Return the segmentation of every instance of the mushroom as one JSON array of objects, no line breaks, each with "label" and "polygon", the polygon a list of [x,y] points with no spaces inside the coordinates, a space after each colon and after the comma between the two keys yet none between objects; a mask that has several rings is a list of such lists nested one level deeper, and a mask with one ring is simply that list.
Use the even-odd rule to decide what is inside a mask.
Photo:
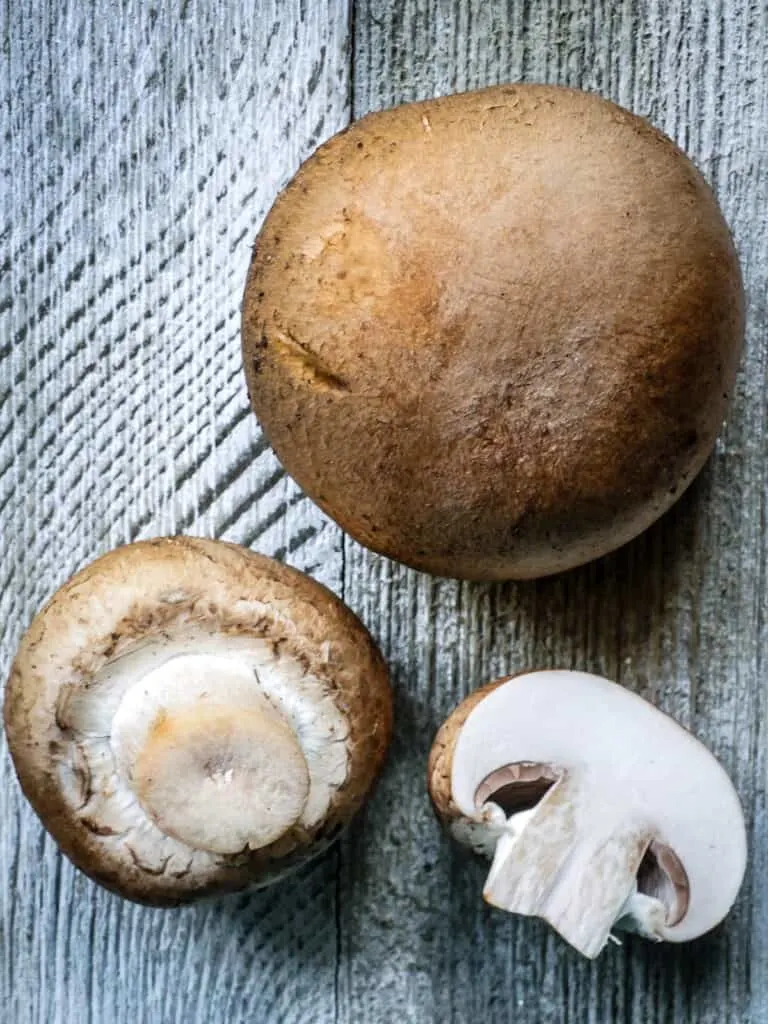
[{"label": "mushroom", "polygon": [[175,537],[125,545],[94,561],[61,587],[34,620],[19,646],[7,687],[4,710],[8,744],[23,791],[49,832],[77,867],[109,889],[137,902],[170,906],[212,893],[265,884],[326,847],[361,806],[381,767],[391,731],[391,699],[387,669],[365,628],[331,592],[300,572],[230,543]]},{"label": "mushroom", "polygon": [[724,918],[737,896],[746,864],[746,835],[740,803],[732,784],[716,758],[684,728],[640,697],[601,677],[573,671],[541,671],[504,679],[476,692],[457,708],[438,732],[429,759],[428,786],[436,812],[456,839],[493,859],[483,894],[489,904],[514,913],[543,918],[578,951],[592,959],[601,952],[615,927],[658,941],[683,942],[708,932]]},{"label": "mushroom", "polygon": [[642,119],[592,94],[552,86],[511,85],[417,103],[367,116],[319,148],[277,199],[258,236],[243,297],[243,361],[253,407],[277,455],[309,496],[357,540],[377,551],[435,575],[480,579],[528,578],[559,572],[612,551],[648,527],[687,487],[710,453],[732,392],[743,333],[743,297],[739,264],[726,223],[704,178],[674,144]]}]

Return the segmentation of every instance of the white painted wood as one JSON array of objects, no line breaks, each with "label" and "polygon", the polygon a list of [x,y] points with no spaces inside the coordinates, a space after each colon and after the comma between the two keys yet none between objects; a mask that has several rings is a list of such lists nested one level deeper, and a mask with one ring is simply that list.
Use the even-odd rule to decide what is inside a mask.
[{"label": "white painted wood", "polygon": [[[398,703],[397,735],[389,767],[371,808],[340,847],[287,886],[173,913],[133,907],[97,889],[61,859],[20,796],[5,753],[0,770],[0,1015],[3,1024],[282,1024],[286,1022],[509,1024],[763,1024],[768,1021],[768,822],[766,818],[766,561],[768,325],[768,14],[762,0],[361,0],[353,6],[333,0],[180,0],[155,5],[136,0],[10,0],[1,7],[3,148],[0,154],[0,622],[0,672],[5,673],[22,629],[46,595],[85,560],[124,540],[177,530],[227,536],[307,568],[346,597],[379,638],[394,668]],[[315,144],[347,122],[351,93],[356,114],[397,102],[520,77],[592,87],[646,115],[685,145],[717,188],[744,262],[751,311],[747,349],[730,422],[703,477],[664,521],[627,549],[590,567],[541,584],[486,586],[432,580],[369,554],[341,536],[283,474],[248,411],[237,340],[240,296],[252,238],[276,191]],[[738,907],[722,930],[684,949],[655,948],[634,939],[588,966],[537,922],[512,921],[480,903],[481,868],[439,834],[426,801],[423,768],[433,733],[450,708],[477,684],[510,669],[546,664],[603,672],[659,702],[715,748],[733,774],[750,818],[752,867]]]},{"label": "white painted wood", "polygon": [[[347,9],[333,0],[272,0],[238,3],[16,0],[3,6],[3,117],[0,308],[0,534],[2,538],[0,670],[4,677],[20,633],[42,600],[78,566],[119,542],[178,530],[226,537],[284,557],[338,589],[341,577],[340,533],[283,475],[250,413],[240,367],[239,308],[251,243],[274,194],[314,146],[348,121]],[[93,886],[60,857],[19,794],[3,751],[0,793],[0,1014],[3,1024],[200,1024],[247,1021],[325,1022],[335,1020],[336,932],[336,855],[332,853],[280,890],[166,914],[129,905]]]}]

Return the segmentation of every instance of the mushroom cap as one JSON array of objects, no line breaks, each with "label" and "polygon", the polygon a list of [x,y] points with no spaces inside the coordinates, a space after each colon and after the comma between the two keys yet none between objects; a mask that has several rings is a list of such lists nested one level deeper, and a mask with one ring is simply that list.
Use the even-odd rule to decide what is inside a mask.
[{"label": "mushroom cap", "polygon": [[492,692],[514,676],[507,676],[480,687],[465,698],[452,712],[437,732],[428,756],[427,779],[428,790],[434,811],[442,823],[449,827],[464,816],[453,798],[452,787],[453,762],[457,740],[462,729],[471,712]]},{"label": "mushroom cap", "polygon": [[525,763],[554,766],[563,778],[577,773],[591,801],[576,810],[576,828],[595,826],[600,834],[614,822],[618,831],[631,821],[675,853],[687,876],[689,901],[683,918],[663,928],[663,939],[678,943],[699,936],[719,923],[734,903],[746,866],[746,836],[741,804],[731,781],[713,754],[687,730],[639,696],[608,680],[581,672],[548,670],[508,677],[480,690],[457,708],[438,733],[430,758],[429,789],[437,813],[458,837],[472,833],[457,826],[461,822],[482,822],[477,793],[484,781],[504,766]]},{"label": "mushroom cap", "polygon": [[[174,536],[131,544],[99,557],[61,587],[34,620],[19,646],[6,691],[4,714],[9,747],[23,791],[49,832],[74,864],[99,883],[127,898],[155,905],[174,905],[208,894],[267,883],[324,848],[346,826],[369,793],[382,765],[391,733],[391,696],[386,665],[363,625],[333,594],[305,574],[231,543]],[[151,672],[166,661],[200,653],[220,659],[253,659],[267,696],[234,676],[235,697],[252,703],[243,716],[264,706],[302,738],[328,726],[328,751],[305,749],[294,787],[287,795],[279,780],[267,780],[302,816],[282,837],[260,848],[226,854],[190,848],[172,834],[166,834],[145,814],[137,824],[132,809],[108,803],[126,780],[126,749],[152,727]],[[214,720],[207,734],[192,712],[204,682],[183,673],[170,687],[188,708],[174,725],[208,743],[221,722]],[[270,739],[272,753],[294,757],[294,743],[284,724]],[[158,748],[147,747],[145,781],[157,783]],[[168,778],[186,770],[178,750],[168,764]],[[297,694],[301,690],[318,708],[308,715]],[[149,680],[143,693],[131,686],[136,677]],[[247,756],[263,762],[269,753],[266,747]],[[156,786],[148,802],[167,798]],[[305,771],[312,776],[308,799]]]},{"label": "mushroom cap", "polygon": [[277,455],[306,492],[353,537],[378,552],[437,575],[482,579],[527,578],[559,572],[609,552],[643,531],[676,500],[702,466],[720,428],[734,381],[743,333],[743,295],[739,265],[728,229],[709,187],[690,161],[671,141],[640,118],[592,94],[550,86],[513,85],[423,102],[369,115],[319,148],[274,203],[257,240],[243,299],[243,358],[252,404]]}]

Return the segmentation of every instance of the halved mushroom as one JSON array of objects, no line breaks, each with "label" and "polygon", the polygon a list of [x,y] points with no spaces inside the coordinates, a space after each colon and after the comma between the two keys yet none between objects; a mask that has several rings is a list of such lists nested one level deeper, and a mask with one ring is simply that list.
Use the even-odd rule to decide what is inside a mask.
[{"label": "halved mushroom", "polygon": [[64,585],[35,619],[22,641],[11,671],[4,711],[9,746],[24,794],[63,850],[86,874],[127,898],[158,905],[174,905],[214,892],[265,884],[326,846],[350,820],[370,790],[382,764],[391,731],[391,698],[386,667],[365,628],[331,592],[301,573],[232,544],[189,538],[165,538],[122,547],[93,562]]},{"label": "halved mushroom", "polygon": [[490,904],[517,914],[542,917],[584,956],[597,957],[614,929],[633,931],[656,941],[682,942],[702,935],[721,921],[736,899],[746,865],[746,836],[741,807],[732,783],[714,756],[686,730],[637,695],[600,677],[571,671],[543,671],[505,679],[476,692],[455,710],[437,734],[429,759],[429,791],[437,812],[456,839],[493,859],[483,895]]}]

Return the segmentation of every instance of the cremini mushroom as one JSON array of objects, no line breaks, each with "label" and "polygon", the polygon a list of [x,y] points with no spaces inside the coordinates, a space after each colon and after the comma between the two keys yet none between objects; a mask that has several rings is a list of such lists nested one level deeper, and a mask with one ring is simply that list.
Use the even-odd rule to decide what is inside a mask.
[{"label": "cremini mushroom", "polygon": [[656,941],[683,942],[708,932],[724,918],[737,896],[746,865],[746,840],[742,809],[732,783],[714,756],[684,728],[640,697],[600,677],[572,671],[542,671],[502,680],[475,693],[454,711],[438,733],[429,758],[429,790],[436,811],[456,839],[493,859],[483,895],[488,903],[514,913],[543,918],[586,957],[597,957],[615,929],[637,932]]},{"label": "cremini mushroom", "polygon": [[565,570],[616,549],[650,525],[688,486],[711,450],[733,388],[743,331],[743,294],[738,262],[726,223],[707,184],[682,151],[646,121],[592,94],[552,86],[511,85],[413,104],[369,115],[319,148],[277,199],[257,239],[243,299],[243,358],[252,404],[277,455],[307,493],[353,537],[379,552],[436,575],[488,579],[536,577]]},{"label": "cremini mushroom", "polygon": [[11,670],[4,707],[8,743],[22,789],[47,829],[75,864],[98,882],[132,900],[160,905],[175,905],[210,893],[266,883],[326,846],[360,807],[380,770],[390,734],[391,702],[387,670],[368,633],[348,609],[324,587],[297,571],[229,543],[178,537],[141,542],[116,549],[87,566],[62,587],[36,617],[22,641]]}]

